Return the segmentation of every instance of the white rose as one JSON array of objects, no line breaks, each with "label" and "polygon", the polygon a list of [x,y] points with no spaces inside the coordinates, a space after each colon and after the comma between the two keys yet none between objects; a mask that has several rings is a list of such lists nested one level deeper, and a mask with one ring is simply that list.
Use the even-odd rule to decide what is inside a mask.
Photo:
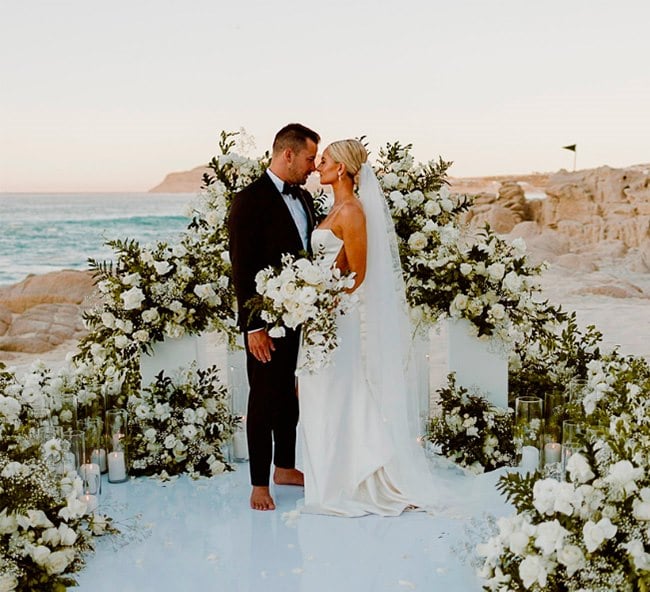
[{"label": "white rose", "polygon": [[108,312],[103,312],[101,315],[101,319],[103,324],[108,328],[114,328],[115,326],[115,322],[116,318],[115,317],[112,313]]},{"label": "white rose", "polygon": [[139,330],[135,332],[132,335],[135,340],[140,342],[145,343],[149,341],[149,335],[148,331],[144,330]]},{"label": "white rose", "polygon": [[395,187],[399,184],[399,177],[395,173],[391,172],[384,175],[381,179],[383,186],[387,189],[391,189]]},{"label": "white rose", "polygon": [[154,261],[153,263],[153,267],[154,267],[158,275],[164,275],[168,273],[172,268],[172,266],[166,261]]},{"label": "white rose", "polygon": [[641,479],[644,475],[644,471],[642,468],[634,467],[630,461],[623,460],[616,463],[609,468],[609,473],[605,480],[615,492],[628,495],[637,490],[638,488],[635,481]]},{"label": "white rose", "polygon": [[440,200],[440,205],[442,209],[446,212],[450,212],[452,211],[454,206],[452,201],[448,198],[444,198]]},{"label": "white rose", "polygon": [[540,587],[545,588],[547,581],[547,564],[542,557],[535,555],[529,555],[523,560],[519,566],[519,574],[523,582],[525,588],[530,588],[534,583],[538,583]]},{"label": "white rose", "polygon": [[209,467],[212,475],[217,475],[222,473],[225,471],[226,465],[222,462],[218,460],[215,459],[211,462],[209,462]]},{"label": "white rose", "polygon": [[576,545],[567,544],[557,551],[557,558],[558,562],[566,567],[568,576],[571,576],[578,571],[585,567],[586,561],[582,550]]},{"label": "white rose", "polygon": [[150,441],[155,441],[156,439],[157,434],[157,430],[154,428],[148,428],[144,433],[145,438]]},{"label": "white rose", "polygon": [[408,240],[408,244],[411,249],[419,251],[425,248],[428,243],[428,239],[426,235],[421,232],[417,231],[412,233]]},{"label": "white rose", "polygon": [[313,285],[318,285],[323,281],[323,277],[321,269],[318,266],[309,264],[311,265],[303,266],[299,268],[298,276],[303,279],[307,283]]},{"label": "white rose", "polygon": [[44,562],[44,565],[49,575],[64,573],[65,570],[75,557],[75,553],[73,549],[66,549],[64,550],[56,551],[48,555]]},{"label": "white rose", "polygon": [[0,574],[0,592],[13,592],[18,586],[18,580],[14,575],[9,573]]},{"label": "white rose", "polygon": [[576,483],[585,483],[593,479],[595,476],[586,458],[579,453],[574,453],[569,458],[566,465],[566,468],[570,475],[572,481]]},{"label": "white rose", "polygon": [[176,443],[176,439],[175,436],[170,434],[165,439],[163,445],[164,443],[165,448],[166,448],[170,449],[174,447]]},{"label": "white rose", "polygon": [[159,320],[160,316],[157,309],[153,308],[143,310],[142,317],[143,321],[147,323],[155,323]]},{"label": "white rose", "polygon": [[196,435],[197,431],[196,427],[192,424],[188,424],[184,426],[183,425],[182,432],[185,438],[189,440],[193,439]]},{"label": "white rose", "polygon": [[75,542],[77,538],[77,534],[74,530],[63,523],[61,523],[58,528],[59,536],[60,534],[61,545],[66,546],[72,546]]},{"label": "white rose", "polygon": [[122,294],[122,298],[124,305],[125,310],[139,309],[145,297],[141,289],[137,287],[134,287],[127,291]]},{"label": "white rose", "polygon": [[408,194],[408,201],[412,204],[416,206],[417,206],[423,203],[425,198],[422,192],[418,190],[416,190]]},{"label": "white rose", "polygon": [[506,317],[506,312],[505,308],[502,304],[496,303],[491,308],[491,313],[492,317],[496,320],[502,320]]},{"label": "white rose", "polygon": [[115,343],[115,347],[119,349],[123,349],[127,347],[129,345],[130,341],[125,335],[121,334],[120,334],[115,337],[114,341]]},{"label": "white rose", "polygon": [[610,539],[616,535],[617,527],[611,523],[610,518],[603,518],[597,523],[595,523],[590,520],[583,526],[583,538],[585,546],[588,552],[592,553],[602,544],[605,539]]},{"label": "white rose", "polygon": [[525,254],[527,246],[525,240],[520,237],[512,241],[511,245],[514,249],[517,256],[521,256]]},{"label": "white rose", "polygon": [[429,199],[425,204],[424,208],[425,214],[429,217],[438,216],[442,211],[439,204],[434,200]]},{"label": "white rose", "polygon": [[466,263],[462,263],[460,266],[460,272],[463,276],[467,276],[468,275],[472,272],[472,268],[471,264]]},{"label": "white rose", "polygon": [[538,524],[534,545],[542,551],[543,555],[547,556],[555,551],[559,551],[563,547],[564,539],[570,533],[560,525],[559,521],[556,519],[554,520]]},{"label": "white rose", "polygon": [[451,311],[457,310],[458,311],[462,311],[466,309],[469,301],[469,299],[467,295],[460,293],[455,296],[455,297],[450,306]]},{"label": "white rose", "polygon": [[504,287],[510,292],[516,294],[520,292],[522,288],[522,279],[516,272],[512,271],[506,274],[503,280]]},{"label": "white rose", "polygon": [[122,282],[126,285],[135,286],[139,285],[139,284],[141,277],[138,272],[134,272],[125,276],[122,278]]},{"label": "white rose", "polygon": [[29,549],[29,553],[34,562],[42,566],[44,565],[47,558],[51,554],[51,550],[49,548],[42,545],[34,545]]},{"label": "white rose", "polygon": [[194,294],[198,297],[204,300],[208,300],[215,297],[216,293],[213,288],[211,284],[206,284],[196,285],[193,290]]},{"label": "white rose", "polygon": [[510,551],[517,555],[524,555],[529,542],[529,536],[525,532],[521,531],[516,531],[509,536],[508,544]]},{"label": "white rose", "polygon": [[644,487],[640,492],[641,500],[635,499],[633,503],[633,507],[634,517],[638,520],[646,521],[650,520],[650,488]]},{"label": "white rose", "polygon": [[497,281],[501,280],[504,276],[505,272],[505,265],[501,263],[493,263],[487,267],[487,271],[488,275],[492,280]]},{"label": "white rose", "polygon": [[61,539],[59,532],[57,528],[52,527],[44,530],[41,536],[41,541],[46,545],[50,547],[54,547],[59,546]]}]

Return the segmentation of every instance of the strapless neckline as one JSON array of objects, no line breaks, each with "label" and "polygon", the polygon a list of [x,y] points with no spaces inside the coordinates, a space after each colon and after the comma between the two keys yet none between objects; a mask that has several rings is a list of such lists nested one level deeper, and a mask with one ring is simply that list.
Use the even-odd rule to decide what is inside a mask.
[{"label": "strapless neckline", "polygon": [[331,228],[316,228],[312,231],[312,235],[315,232],[329,232],[333,237],[342,242],[343,242],[343,239],[337,236]]}]

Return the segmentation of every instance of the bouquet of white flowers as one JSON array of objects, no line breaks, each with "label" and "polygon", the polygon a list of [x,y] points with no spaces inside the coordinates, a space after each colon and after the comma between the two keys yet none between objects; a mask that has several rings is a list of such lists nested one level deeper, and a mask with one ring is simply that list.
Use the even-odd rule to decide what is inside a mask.
[{"label": "bouquet of white flowers", "polygon": [[345,291],[354,285],[353,274],[343,275],[340,270],[323,264],[318,258],[314,261],[304,258],[295,259],[292,255],[285,254],[282,259],[282,265],[279,270],[272,267],[265,268],[256,274],[256,289],[260,296],[253,299],[252,308],[260,313],[261,318],[268,324],[270,337],[277,338],[284,336],[287,328],[294,329],[302,325],[302,353],[297,372],[313,372],[325,367],[329,364],[331,354],[338,345],[336,330],[336,319],[339,314],[344,314],[351,304],[356,301],[356,296]]}]

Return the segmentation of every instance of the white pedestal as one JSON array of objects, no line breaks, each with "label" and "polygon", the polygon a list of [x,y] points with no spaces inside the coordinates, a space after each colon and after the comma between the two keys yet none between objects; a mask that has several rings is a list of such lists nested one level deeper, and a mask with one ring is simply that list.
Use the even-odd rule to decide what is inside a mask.
[{"label": "white pedestal", "polygon": [[494,405],[503,408],[507,408],[508,400],[508,366],[507,351],[489,339],[482,340],[470,333],[471,323],[464,319],[448,319],[448,339],[449,355],[448,360],[449,372],[456,372],[456,384],[469,389],[476,388]]},{"label": "white pedestal", "polygon": [[172,375],[180,368],[187,368],[194,362],[200,363],[199,340],[198,335],[187,335],[180,338],[167,338],[163,341],[154,343],[152,347],[152,354],[143,353],[140,358],[141,385],[146,386],[153,382],[156,376],[162,371],[168,376]]},{"label": "white pedestal", "polygon": [[431,344],[428,327],[425,331],[417,331],[413,337],[413,358],[416,377],[416,381],[419,421],[419,434],[425,434],[427,430],[430,416],[430,350]]}]

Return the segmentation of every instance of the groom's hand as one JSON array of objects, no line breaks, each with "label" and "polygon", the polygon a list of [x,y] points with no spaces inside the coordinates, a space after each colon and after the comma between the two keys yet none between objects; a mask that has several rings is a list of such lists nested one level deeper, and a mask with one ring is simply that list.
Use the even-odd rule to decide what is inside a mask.
[{"label": "groom's hand", "polygon": [[265,329],[262,329],[248,334],[248,346],[251,353],[257,360],[263,363],[269,362],[271,359],[271,352],[276,350],[272,338],[270,337]]}]

